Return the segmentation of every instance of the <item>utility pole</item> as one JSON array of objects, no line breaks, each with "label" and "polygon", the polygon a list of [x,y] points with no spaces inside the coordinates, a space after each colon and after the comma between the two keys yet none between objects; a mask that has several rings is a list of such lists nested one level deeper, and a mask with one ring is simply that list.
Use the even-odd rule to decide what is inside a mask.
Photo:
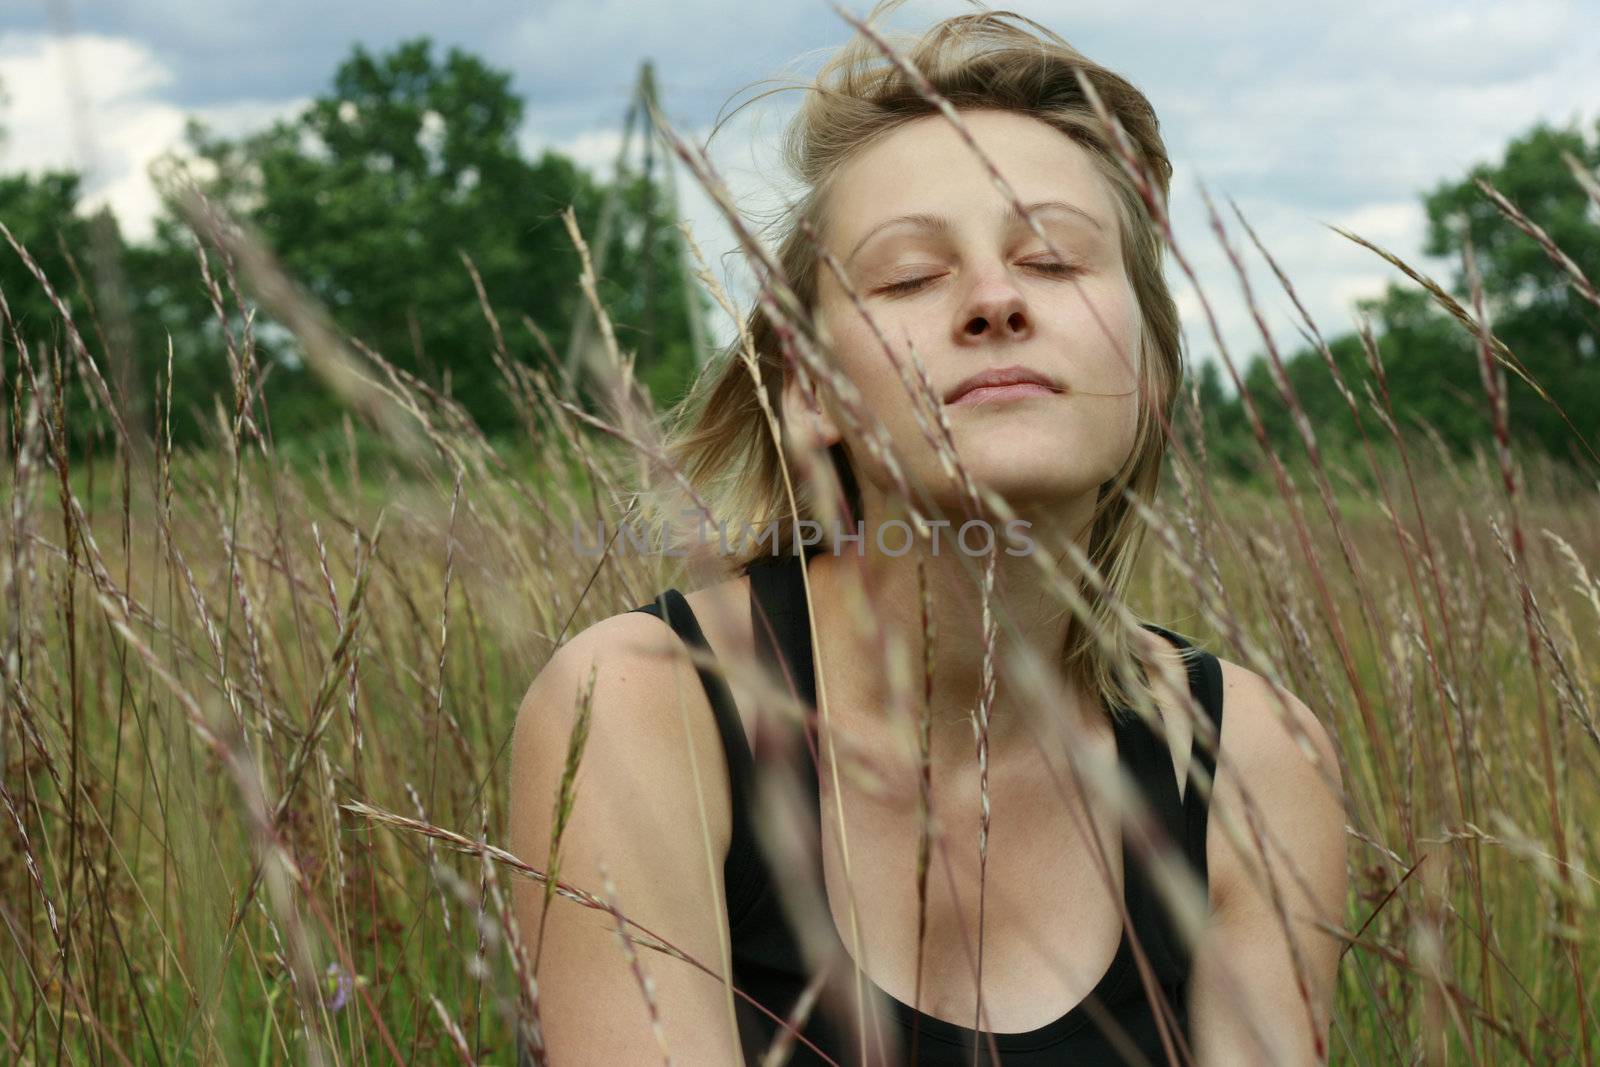
[{"label": "utility pole", "polygon": [[[596,279],[603,277],[615,232],[619,205],[628,172],[628,158],[637,131],[642,140],[643,230],[640,250],[643,293],[642,338],[637,357],[639,366],[649,366],[656,356],[658,324],[658,289],[653,252],[658,238],[655,171],[658,142],[661,149],[663,174],[661,207],[676,218],[678,205],[673,157],[654,116],[660,112],[652,61],[644,59],[625,115],[621,145],[615,162],[612,182],[603,201],[598,229],[591,252]],[[665,238],[672,243],[682,276],[691,343],[697,369],[709,358],[689,247],[676,226],[669,227]],[[575,386],[583,351],[593,341],[594,315],[586,300],[581,302],[566,353],[565,368],[567,381]]]}]

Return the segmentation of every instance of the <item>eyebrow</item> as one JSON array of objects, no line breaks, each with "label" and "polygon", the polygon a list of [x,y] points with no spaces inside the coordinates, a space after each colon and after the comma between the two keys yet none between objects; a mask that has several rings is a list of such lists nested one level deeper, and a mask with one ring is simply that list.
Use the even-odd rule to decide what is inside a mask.
[{"label": "eyebrow", "polygon": [[[927,213],[913,213],[893,217],[875,225],[859,240],[844,261],[847,265],[874,236],[889,228],[907,226],[942,235],[950,231],[951,223],[946,217]],[[1097,218],[1077,206],[1058,200],[1047,200],[1022,205],[1031,214],[1046,209],[1055,209],[1067,212],[1087,222],[1097,230],[1104,230]],[[1024,220],[1014,201],[1000,211],[1004,221],[1009,224]]]}]

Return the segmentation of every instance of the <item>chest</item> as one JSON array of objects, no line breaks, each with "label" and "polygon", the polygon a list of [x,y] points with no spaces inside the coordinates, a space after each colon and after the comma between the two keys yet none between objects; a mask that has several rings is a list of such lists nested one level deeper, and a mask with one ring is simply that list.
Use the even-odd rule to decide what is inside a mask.
[{"label": "chest", "polygon": [[984,1028],[1005,1034],[1032,1030],[1056,1020],[1094,991],[1112,964],[1122,939],[1121,904],[1124,884],[1121,833],[1109,804],[1084,803],[1064,780],[1041,773],[997,775],[990,782],[987,856],[980,856],[981,806],[975,782],[970,790],[947,787],[934,792],[925,874],[918,876],[922,820],[914,802],[886,801],[854,792],[844,779],[837,794],[827,773],[822,774],[820,810],[824,882],[829,913],[838,936],[873,985],[895,1000],[919,1006],[924,1013],[967,1027],[976,1025],[980,914]]}]

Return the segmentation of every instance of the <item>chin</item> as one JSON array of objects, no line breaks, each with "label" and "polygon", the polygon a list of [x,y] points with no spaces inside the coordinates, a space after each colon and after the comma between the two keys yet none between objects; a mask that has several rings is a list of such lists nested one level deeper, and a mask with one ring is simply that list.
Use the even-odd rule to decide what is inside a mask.
[{"label": "chin", "polygon": [[[997,493],[1017,512],[1047,513],[1053,507],[1067,507],[1086,496],[1092,500],[1103,483],[1115,474],[1115,467],[1102,471],[1099,464],[1089,467],[1060,461],[1048,462],[1041,457],[975,457],[964,462],[967,472],[979,487]],[[951,515],[965,510],[964,498],[957,489],[948,500],[941,499],[940,503]]]},{"label": "chin", "polygon": [[979,484],[997,493],[1017,512],[1047,512],[1053,507],[1065,508],[1087,496],[1092,500],[1098,492],[1103,480],[1086,475],[1080,478],[1064,478],[1058,475],[1050,478],[1026,479],[1010,476],[989,481],[977,479]]},{"label": "chin", "polygon": [[1117,441],[1115,432],[1087,426],[1074,428],[1074,433],[1001,433],[957,435],[955,444],[964,466],[973,479],[1009,497],[1071,499],[1094,490],[1117,471],[1133,443]]}]

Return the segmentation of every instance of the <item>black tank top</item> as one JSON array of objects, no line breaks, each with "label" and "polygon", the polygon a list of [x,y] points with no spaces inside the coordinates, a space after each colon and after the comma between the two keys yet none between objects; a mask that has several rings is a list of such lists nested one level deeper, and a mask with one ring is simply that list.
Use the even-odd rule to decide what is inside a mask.
[{"label": "black tank top", "polygon": [[[1133,848],[1122,848],[1124,899],[1138,946],[1148,960],[1164,1005],[1158,1009],[1146,992],[1126,928],[1110,966],[1093,990],[1066,1014],[1031,1031],[994,1033],[994,1043],[1005,1066],[1192,1063],[1186,996],[1190,957]],[[759,1064],[780,1026],[772,1016],[787,1020],[811,978],[778,899],[773,873],[758,843],[751,806],[756,761],[725,680],[703,668],[700,672],[726,755],[731,793],[731,841],[724,868],[734,986],[771,1012],[770,1016],[736,995],[736,1011],[746,1063]],[[1195,765],[1214,773],[1214,760],[1197,739],[1192,747],[1188,780],[1180,799],[1169,746],[1132,712],[1113,716],[1118,759],[1139,786],[1165,837],[1180,847],[1204,886],[1207,800],[1195,785]],[[752,622],[758,651],[781,679],[786,674],[805,706],[815,708],[814,668],[799,557],[765,557],[750,566]],[[924,1013],[883,993],[902,1030],[901,1054],[909,1056],[915,1027],[918,1064],[971,1066],[976,1042],[979,1063],[991,1062],[987,1034]],[[791,1064],[857,1063],[859,1043],[817,1004],[794,1047]],[[1144,626],[1181,648],[1192,693],[1220,733],[1222,709],[1221,673],[1217,658],[1171,630],[1147,622]],[[676,589],[667,589],[651,603],[634,609],[662,617],[687,644],[708,654],[712,651],[687,601]],[[813,761],[808,781],[813,833],[819,833],[820,795]],[[1169,1061],[1156,1019],[1157,1009],[1165,1012],[1177,1060]],[[849,956],[835,971],[853,984]],[[815,760],[814,728],[808,742]]]}]

